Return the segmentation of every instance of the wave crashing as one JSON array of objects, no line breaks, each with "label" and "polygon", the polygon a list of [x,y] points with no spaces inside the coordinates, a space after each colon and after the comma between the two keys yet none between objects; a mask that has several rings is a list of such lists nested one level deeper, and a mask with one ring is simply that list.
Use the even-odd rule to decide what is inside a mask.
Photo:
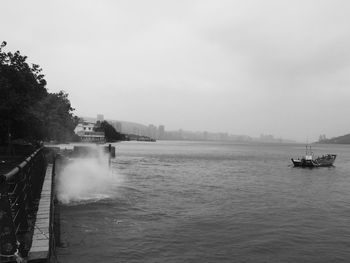
[{"label": "wave crashing", "polygon": [[56,178],[57,192],[57,197],[60,202],[66,204],[74,202],[83,202],[96,201],[101,199],[112,198],[117,195],[117,187],[121,184],[123,180],[121,175],[117,174],[115,170],[110,169],[108,162],[108,156],[96,148],[93,149],[98,151],[98,155],[82,158],[75,158],[69,161]]}]

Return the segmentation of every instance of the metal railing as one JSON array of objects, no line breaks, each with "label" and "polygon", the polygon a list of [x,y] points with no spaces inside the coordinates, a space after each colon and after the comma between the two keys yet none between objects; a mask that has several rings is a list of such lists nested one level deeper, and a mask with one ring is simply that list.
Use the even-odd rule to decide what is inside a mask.
[{"label": "metal railing", "polygon": [[30,248],[32,231],[41,191],[46,167],[46,163],[42,147],[36,151],[13,169],[9,172],[0,176],[0,249],[1,257],[10,257],[18,253],[25,257]]}]

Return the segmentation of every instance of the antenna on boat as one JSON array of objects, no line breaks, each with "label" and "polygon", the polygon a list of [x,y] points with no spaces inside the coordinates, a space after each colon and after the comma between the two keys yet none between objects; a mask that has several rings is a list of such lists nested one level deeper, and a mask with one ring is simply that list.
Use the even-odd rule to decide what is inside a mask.
[{"label": "antenna on boat", "polygon": [[[310,146],[308,140],[308,136],[307,135],[306,142],[306,154],[307,156],[310,150],[310,154],[311,152],[311,144]],[[309,146],[309,149],[308,147]]]}]

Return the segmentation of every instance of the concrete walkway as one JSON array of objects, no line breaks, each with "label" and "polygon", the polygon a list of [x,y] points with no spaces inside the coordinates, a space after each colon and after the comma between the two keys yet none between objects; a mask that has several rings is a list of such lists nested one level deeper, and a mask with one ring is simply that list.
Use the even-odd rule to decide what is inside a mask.
[{"label": "concrete walkway", "polygon": [[32,241],[32,245],[28,255],[28,262],[32,261],[39,262],[47,262],[49,258],[50,254],[50,214],[52,187],[53,168],[52,164],[48,164],[43,185],[40,200],[35,223],[34,229],[34,233]]}]

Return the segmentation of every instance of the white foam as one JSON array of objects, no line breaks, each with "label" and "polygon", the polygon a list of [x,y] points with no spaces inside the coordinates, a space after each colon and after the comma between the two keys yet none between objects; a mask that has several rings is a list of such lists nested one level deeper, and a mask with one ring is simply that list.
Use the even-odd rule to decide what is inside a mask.
[{"label": "white foam", "polygon": [[57,191],[57,197],[60,202],[67,204],[71,202],[88,201],[95,201],[101,199],[112,198],[117,195],[117,188],[123,181],[122,176],[118,174],[109,167],[108,162],[108,157],[100,151],[96,157],[78,158],[73,159],[63,168],[61,173],[57,175],[56,179]]}]

